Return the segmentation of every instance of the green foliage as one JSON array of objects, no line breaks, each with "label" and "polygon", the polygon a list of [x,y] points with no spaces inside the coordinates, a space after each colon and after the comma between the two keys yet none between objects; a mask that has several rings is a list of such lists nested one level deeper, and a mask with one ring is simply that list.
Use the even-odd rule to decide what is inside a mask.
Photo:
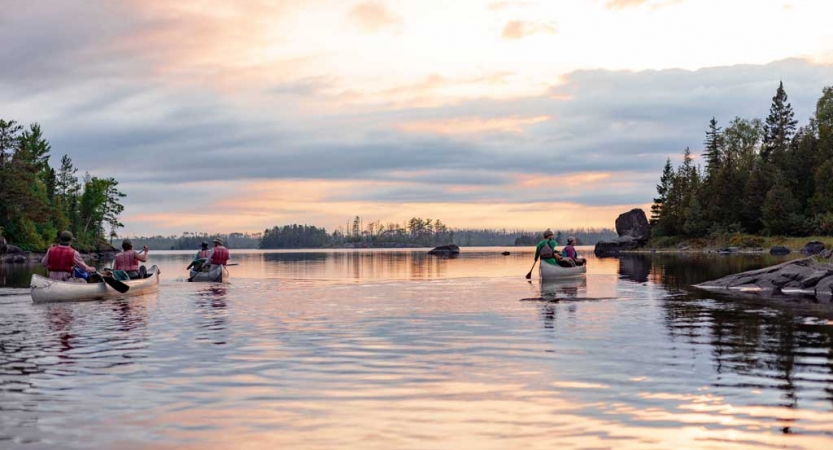
[{"label": "green foliage", "polygon": [[762,210],[762,218],[765,229],[770,235],[793,235],[800,234],[801,227],[804,220],[800,212],[801,208],[799,203],[794,197],[791,191],[782,184],[773,187],[767,194]]},{"label": "green foliage", "polygon": [[650,247],[659,248],[667,248],[676,247],[679,242],[679,238],[675,236],[660,236],[652,238],[649,244]]},{"label": "green foliage", "polygon": [[833,212],[826,212],[828,213],[818,214],[814,217],[813,226],[817,233],[827,236],[833,236]]},{"label": "green foliage", "polygon": [[790,103],[788,103],[788,97],[781,81],[772,102],[769,115],[766,120],[764,127],[764,138],[763,145],[761,149],[761,157],[765,163],[771,160],[777,163],[782,162],[793,135],[795,131],[797,122],[794,118],[794,113]]},{"label": "green foliage", "polygon": [[762,237],[743,234],[734,234],[729,237],[728,242],[728,246],[734,247],[747,248],[759,248],[763,247],[765,243],[765,239]]},{"label": "green foliage", "polygon": [[113,229],[119,228],[118,216],[124,210],[119,200],[125,196],[115,188],[118,184],[113,178],[101,179],[87,176],[83,188],[75,176],[76,171],[67,155],[61,159],[61,168],[57,171],[49,165],[51,147],[38,124],[31,124],[26,130],[14,121],[0,120],[0,187],[0,226],[4,227],[9,242],[28,250],[42,251],[55,240],[60,230],[69,229],[76,237],[76,247],[83,249],[96,248],[103,237],[104,226],[109,225]]},{"label": "green foliage", "polygon": [[833,212],[833,88],[827,86],[816,105],[816,114],[808,125],[796,130],[796,121],[783,84],[779,84],[766,121],[735,118],[722,132],[714,118],[709,122],[703,155],[706,162],[706,170],[703,174],[693,165],[689,150],[685,151],[682,162],[674,172],[669,160],[664,167],[652,209],[652,235],[657,236],[699,237],[709,235],[713,238],[735,232],[781,234],[796,236],[817,233],[829,233],[825,214]]}]

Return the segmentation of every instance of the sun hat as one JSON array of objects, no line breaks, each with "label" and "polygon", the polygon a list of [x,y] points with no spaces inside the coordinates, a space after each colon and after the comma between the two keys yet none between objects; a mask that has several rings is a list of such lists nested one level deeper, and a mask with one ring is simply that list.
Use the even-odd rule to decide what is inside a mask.
[{"label": "sun hat", "polygon": [[72,233],[69,231],[62,231],[59,236],[59,239],[60,243],[64,244],[68,244],[73,241],[74,238]]}]

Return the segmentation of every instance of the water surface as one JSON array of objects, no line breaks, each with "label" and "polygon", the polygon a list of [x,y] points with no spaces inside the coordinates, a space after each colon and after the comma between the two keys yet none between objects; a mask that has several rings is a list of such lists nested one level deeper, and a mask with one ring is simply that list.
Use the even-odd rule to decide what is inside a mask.
[{"label": "water surface", "polygon": [[786,305],[765,299],[735,300],[687,290],[694,283],[780,261],[769,256],[641,255],[591,260],[586,277],[544,285],[522,278],[533,263],[529,250],[468,248],[457,258],[439,258],[408,250],[233,252],[232,283],[221,285],[184,283],[190,252],[152,252],[150,261],[163,269],[159,293],[121,300],[35,305],[24,288],[32,269],[5,266],[0,278],[0,348],[0,445],[40,448],[454,448],[833,448],[833,323],[824,304],[800,303]]}]

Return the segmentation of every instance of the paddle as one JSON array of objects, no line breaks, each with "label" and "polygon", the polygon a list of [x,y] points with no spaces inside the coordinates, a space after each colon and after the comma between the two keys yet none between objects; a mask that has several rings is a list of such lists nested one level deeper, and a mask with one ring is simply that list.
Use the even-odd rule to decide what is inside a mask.
[{"label": "paddle", "polygon": [[112,288],[117,291],[121,293],[126,293],[131,287],[122,282],[116,279],[111,276],[107,276],[102,274],[99,274],[105,283]]},{"label": "paddle", "polygon": [[526,274],[525,278],[527,279],[531,279],[532,272],[535,266],[538,261],[539,260],[535,260],[532,267],[528,273]]}]

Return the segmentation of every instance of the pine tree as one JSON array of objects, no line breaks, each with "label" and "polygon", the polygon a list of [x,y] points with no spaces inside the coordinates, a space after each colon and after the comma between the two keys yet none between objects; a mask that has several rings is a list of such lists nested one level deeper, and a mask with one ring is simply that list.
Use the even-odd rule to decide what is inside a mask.
[{"label": "pine tree", "polygon": [[717,120],[713,117],[709,124],[709,128],[706,132],[705,148],[703,156],[704,156],[706,165],[706,172],[707,178],[712,178],[719,171],[723,159],[722,148],[723,146],[721,128],[717,126]]},{"label": "pine tree", "polygon": [[791,105],[788,101],[788,97],[783,87],[783,82],[780,82],[775,96],[773,97],[769,115],[766,120],[764,127],[764,136],[763,145],[761,151],[761,156],[765,162],[775,161],[779,162],[787,150],[797,125]]},{"label": "pine tree", "polygon": [[659,223],[663,216],[663,210],[672,187],[674,176],[673,168],[671,164],[670,158],[667,158],[660,180],[660,183],[656,186],[658,197],[653,199],[653,204],[651,208],[651,217],[650,222],[652,226],[656,226]]},{"label": "pine tree", "polygon": [[781,183],[776,183],[772,189],[767,193],[762,210],[762,220],[766,231],[772,235],[793,235],[802,232],[799,228],[803,221],[800,215],[800,204],[794,197],[791,191]]}]

